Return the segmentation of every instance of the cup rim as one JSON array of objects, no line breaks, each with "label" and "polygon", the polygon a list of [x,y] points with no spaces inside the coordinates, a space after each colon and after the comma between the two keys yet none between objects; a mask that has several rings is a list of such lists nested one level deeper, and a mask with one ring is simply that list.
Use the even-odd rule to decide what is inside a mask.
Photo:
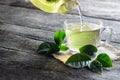
[{"label": "cup rim", "polygon": [[[93,32],[94,30],[98,30],[104,28],[103,24],[101,23],[100,24],[92,23],[92,22],[84,22],[83,25],[87,25],[88,24],[89,26],[91,26],[91,30],[90,31],[92,30]],[[81,25],[81,23],[78,22],[71,22],[69,23],[69,22],[67,22],[68,20],[66,20],[64,21],[64,29],[66,29],[66,27],[68,27],[68,24],[73,24],[76,23]],[[94,27],[93,26],[94,26]],[[93,27],[93,28],[92,28]],[[74,30],[74,29],[73,29]],[[83,32],[83,31],[82,32]]]}]

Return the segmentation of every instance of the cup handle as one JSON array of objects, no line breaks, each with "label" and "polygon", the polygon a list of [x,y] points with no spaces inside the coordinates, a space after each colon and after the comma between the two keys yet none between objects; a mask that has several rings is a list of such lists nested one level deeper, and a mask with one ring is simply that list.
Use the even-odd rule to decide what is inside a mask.
[{"label": "cup handle", "polygon": [[105,43],[110,44],[112,36],[113,30],[113,29],[109,27],[105,27],[101,30],[100,34],[102,37],[102,34],[104,31],[108,34],[105,40]]}]

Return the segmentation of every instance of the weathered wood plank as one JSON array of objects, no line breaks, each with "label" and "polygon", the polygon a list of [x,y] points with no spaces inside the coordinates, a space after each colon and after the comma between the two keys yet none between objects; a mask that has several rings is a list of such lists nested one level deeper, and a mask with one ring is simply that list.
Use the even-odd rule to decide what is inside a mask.
[{"label": "weathered wood plank", "polygon": [[[30,65],[31,63],[31,67],[38,63],[39,60],[39,67],[42,67],[47,61],[47,57],[38,55],[39,54],[30,54],[28,53],[15,50],[9,49],[2,47],[0,47],[0,65],[1,63],[2,65],[2,61],[6,63],[3,63],[4,64],[14,61],[13,62],[15,61],[21,63],[23,63],[25,67],[25,63],[27,63],[26,66],[29,64]],[[18,66],[16,65],[18,64],[15,64],[17,68],[18,67],[20,67],[19,63]],[[11,65],[8,67],[12,67],[13,66]],[[13,67],[14,69],[15,67],[15,66]],[[21,67],[22,69],[22,66]]]},{"label": "weathered wood plank", "polygon": [[[3,23],[5,24],[1,24],[0,27],[0,46],[6,47],[9,48],[18,50],[27,52],[31,52],[30,53],[35,51],[37,49],[38,45],[42,43],[44,41],[53,41],[53,36],[54,32],[47,31],[36,29],[26,27],[13,25],[7,24]],[[118,49],[120,48],[118,43],[116,43],[116,45]]]},{"label": "weathered wood plank", "polygon": [[53,41],[53,35],[54,33],[52,32],[43,30],[30,28],[21,26],[17,26],[8,24],[5,24],[1,23],[0,28],[0,46],[8,48],[17,50],[31,53],[36,51],[36,50],[39,45],[40,44],[44,41]]},{"label": "weathered wood plank", "polygon": [[10,32],[0,31],[0,46],[2,47],[6,47],[6,48],[20,51],[32,53],[36,53],[35,52],[39,44],[41,44],[42,41],[38,41],[24,37],[23,37],[9,33]]},{"label": "weathered wood plank", "polygon": [[[108,71],[104,71],[101,78],[101,75],[95,74],[91,72],[86,70],[87,69],[81,69],[77,70],[75,69],[69,68],[63,65],[63,64],[56,60],[52,58],[48,58],[44,56],[35,54],[35,49],[40,42],[35,40],[36,41],[28,39],[27,38],[16,35],[10,33],[4,32],[4,29],[0,34],[0,46],[1,44],[0,51],[0,71],[3,70],[4,70],[4,73],[0,74],[4,77],[9,78],[13,80],[21,79],[24,80],[27,75],[29,77],[25,80],[29,80],[35,78],[37,79],[35,80],[41,80],[45,79],[51,80],[69,80],[67,79],[72,80],[72,79],[79,80],[79,79],[86,80],[90,80],[95,79],[102,80],[100,79],[104,80],[109,79],[107,80],[114,79],[118,80],[120,75],[118,71],[119,69],[119,62],[118,60],[112,70]],[[112,73],[115,75],[109,75],[106,73]],[[51,78],[49,79],[50,75],[51,75]],[[18,74],[19,76],[15,75]],[[73,74],[76,73],[75,75]],[[51,74],[49,74],[50,72]],[[54,75],[54,79],[53,77]],[[5,80],[4,78],[3,80]],[[32,54],[29,54],[30,53]],[[55,75],[56,74],[58,75]]]},{"label": "weathered wood plank", "polygon": [[120,50],[120,44],[116,43],[111,43],[111,45],[112,45],[116,48]]},{"label": "weathered wood plank", "polygon": [[[16,80],[22,79],[22,80],[26,79],[27,80],[33,79],[40,80],[48,79],[47,80],[68,80],[80,80],[78,79],[85,80],[91,80],[95,79],[102,80],[100,79],[104,80],[109,79],[107,80],[114,79],[119,80],[119,76],[120,76],[118,69],[119,71],[119,61],[115,62],[115,66],[109,71],[104,71],[101,78],[101,75],[95,74],[85,69],[81,69],[77,70],[75,69],[69,68],[65,66],[60,62],[52,58],[48,58],[44,56],[35,54],[35,50],[39,43],[42,43],[39,41],[33,40],[20,36],[22,35],[14,34],[15,32],[21,34],[20,31],[24,29],[29,30],[31,30],[31,28],[21,26],[17,26],[8,24],[3,24],[1,25],[0,38],[0,46],[1,44],[0,51],[0,66],[0,71],[4,70],[4,73],[1,73],[2,79],[5,80],[9,79]],[[109,74],[109,76],[108,73],[111,73],[115,75],[113,75]],[[23,34],[27,32],[22,32],[22,34]],[[3,79],[6,77],[7,79]],[[17,29],[20,28],[19,30]],[[28,31],[27,33],[29,33]],[[27,75],[27,79],[26,77]],[[34,32],[34,29],[33,30]],[[29,54],[30,53],[32,54]],[[17,76],[18,75],[20,76]]]},{"label": "weathered wood plank", "polygon": [[[46,56],[36,54],[35,50],[40,43],[44,41],[52,41],[53,33],[58,29],[63,29],[63,27],[58,27],[63,23],[64,19],[68,19],[72,18],[74,19],[78,17],[79,16],[73,15],[68,15],[49,14],[36,10],[21,8],[17,8],[1,5],[0,8],[0,22],[4,22],[0,24],[0,79],[3,80],[51,80],[119,80],[120,78],[120,72],[119,74],[120,66],[120,61],[114,61],[115,66],[111,69],[109,71],[105,70],[104,70],[103,74],[99,75],[100,74],[95,74],[85,69],[73,69],[66,66],[57,60],[51,57],[44,57]],[[113,41],[118,40],[119,36],[119,27],[120,23],[116,21],[111,21],[99,19],[84,17],[85,22],[86,21],[90,21],[97,22],[98,20],[102,20],[106,26],[110,26],[114,28],[114,36],[115,36]],[[116,45],[116,47],[120,48],[119,44],[114,44],[112,45]],[[54,26],[52,27],[47,27],[49,26]]]},{"label": "weathered wood plank", "polygon": [[0,28],[1,31],[6,31],[10,33],[16,34],[22,36],[30,38],[37,40],[41,40],[48,41],[53,40],[53,38],[54,32],[48,31],[43,30],[39,29],[30,28],[26,27],[13,25],[9,24],[1,23]]},{"label": "weathered wood plank", "polygon": [[53,41],[53,32],[36,29],[33,29],[25,27],[12,25],[8,24],[3,24],[5,25],[0,25],[0,46],[2,46],[8,48],[17,50],[31,53],[36,51],[36,50],[39,45],[40,44],[44,41]]},{"label": "weathered wood plank", "polygon": [[[109,19],[120,20],[120,8],[119,10],[120,4],[119,6],[120,2],[119,0],[80,0],[81,7],[83,15],[85,16],[89,16],[102,18]],[[29,1],[30,0],[1,0],[0,3],[1,4],[7,5],[18,6],[24,7],[35,8]],[[73,14],[78,14],[77,10],[72,9],[74,10],[69,13]]]},{"label": "weathered wood plank", "polygon": [[[63,29],[63,21],[69,19],[74,19],[72,20],[78,19],[78,16],[74,15],[68,15],[70,14],[66,15],[52,14],[47,15],[49,14],[45,13],[45,15],[43,11],[42,14],[40,11],[36,10],[32,11],[34,10],[21,8],[16,8],[12,7],[4,6],[1,5],[0,10],[1,14],[0,12],[1,17],[0,15],[0,21],[3,22],[11,24],[15,24],[15,25],[11,25],[5,24],[1,25],[1,30],[8,30],[9,32],[13,32],[22,33],[26,34],[27,37],[31,37],[32,39],[32,37],[38,39],[42,39],[39,37],[43,37],[48,35],[48,38],[45,39],[51,39],[54,37],[51,35],[55,34],[50,32],[50,31],[54,32],[59,29]],[[120,31],[119,33],[120,22],[118,21],[114,21],[108,20],[98,19],[87,17],[83,17],[84,21],[91,22],[99,23],[99,21],[102,21],[104,25],[104,26],[108,26],[113,28],[113,32],[112,41],[116,42],[120,42]],[[16,25],[20,25],[21,26],[14,26]],[[105,37],[102,38],[105,39]],[[10,26],[12,27],[9,27]],[[26,27],[23,27],[24,26]]]},{"label": "weathered wood plank", "polygon": [[[68,72],[69,70],[73,70],[72,69],[65,66],[60,62],[54,59],[49,57],[50,58],[40,55],[29,54],[27,53],[18,51],[2,48],[0,46],[0,55],[1,53],[0,58],[0,72],[3,70],[4,70],[2,74],[1,72],[0,74],[0,78],[3,80],[7,80],[9,78],[11,80],[20,80],[18,79],[27,80],[34,80],[32,79],[41,80],[52,80],[50,79],[54,80],[62,80],[60,79],[64,80],[69,79]],[[67,76],[65,78],[63,75],[63,74]],[[59,77],[62,77],[57,79],[57,77],[61,76]],[[50,75],[51,75],[51,79],[50,76]],[[3,78],[6,77],[5,79]],[[54,70],[53,68],[54,66]],[[52,74],[48,74],[50,73]],[[27,79],[26,77],[27,75]],[[58,75],[55,75],[56,74]],[[4,77],[1,77],[2,76]]]},{"label": "weathered wood plank", "polygon": [[81,7],[83,15],[95,17],[107,19],[120,20],[120,4],[119,6],[120,2],[119,0],[80,0]]},{"label": "weathered wood plank", "polygon": [[47,30],[52,30],[50,31],[54,30],[54,31],[58,29],[59,27],[59,29],[63,28],[63,23],[66,18],[72,17],[72,15],[67,16],[65,15],[55,14],[51,14],[47,13],[37,10],[22,8],[16,7],[12,7],[8,6],[0,5],[0,21],[3,22],[4,22],[17,25],[26,26],[26,27],[29,26],[29,27],[41,29],[41,28]]},{"label": "weathered wood plank", "polygon": [[22,7],[31,8],[38,9],[30,3],[29,0],[0,0],[0,4],[5,5],[15,6],[18,7],[16,6]]},{"label": "weathered wood plank", "polygon": [[[3,72],[1,73],[0,74],[0,78],[3,80],[7,80],[8,78],[12,80],[20,80],[18,79],[27,80],[34,80],[32,79],[41,80],[59,80],[91,80],[95,80],[93,79],[102,80],[119,80],[120,76],[119,70],[120,66],[120,61],[116,61],[114,62],[115,66],[111,69],[108,71],[104,70],[104,71],[101,75],[97,74],[95,74],[85,69],[74,69],[67,67],[60,62],[52,58],[50,58],[40,55],[26,54],[28,53],[13,50],[2,48],[0,46],[0,66],[0,72]],[[112,74],[107,74],[110,73]]]}]

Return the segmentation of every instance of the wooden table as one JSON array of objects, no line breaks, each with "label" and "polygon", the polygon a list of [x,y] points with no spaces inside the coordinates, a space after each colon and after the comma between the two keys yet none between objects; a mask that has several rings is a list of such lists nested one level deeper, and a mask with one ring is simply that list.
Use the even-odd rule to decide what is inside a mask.
[{"label": "wooden table", "polygon": [[[104,70],[102,74],[97,74],[83,68],[84,69],[73,69],[66,66],[59,61],[55,59],[52,57],[48,57],[36,53],[36,49],[38,45],[45,41],[53,41],[53,35],[55,31],[59,29],[63,29],[63,21],[67,19],[76,19],[78,16],[74,13],[76,13],[74,10],[68,14],[64,15],[56,14],[51,14],[43,12],[34,8],[30,3],[23,4],[22,0],[21,1],[17,0],[12,0],[11,2],[8,0],[0,0],[0,80],[119,80],[120,78],[120,60],[114,61],[114,67],[108,70]],[[120,15],[118,10],[114,12],[114,10],[105,14],[104,12],[102,11],[108,10],[104,8],[104,10],[102,8],[108,4],[106,3],[109,3],[108,5],[115,5],[112,3],[110,3],[112,1],[105,0],[106,4],[102,1],[96,0],[96,2],[91,5],[90,4],[89,0],[84,0],[86,1],[81,1],[82,9],[82,11],[84,15],[83,19],[85,20],[83,21],[92,21],[96,22],[100,20],[103,21],[103,22],[105,26],[109,26],[114,28],[113,31],[112,42],[111,44],[115,47],[119,49],[120,49],[120,31],[119,33],[120,24],[119,19],[120,21],[119,14]],[[89,4],[88,7],[83,6],[86,4]],[[93,7],[93,4],[96,4],[96,7]],[[91,12],[89,9],[97,12]],[[100,11],[103,12],[104,14],[101,14]],[[101,10],[97,13],[98,10],[97,9]],[[28,4],[27,7],[26,9],[26,4]],[[117,4],[120,2],[116,2]],[[105,36],[103,36],[104,40]],[[20,4],[17,3],[20,2]],[[101,6],[99,5],[102,4]]]}]

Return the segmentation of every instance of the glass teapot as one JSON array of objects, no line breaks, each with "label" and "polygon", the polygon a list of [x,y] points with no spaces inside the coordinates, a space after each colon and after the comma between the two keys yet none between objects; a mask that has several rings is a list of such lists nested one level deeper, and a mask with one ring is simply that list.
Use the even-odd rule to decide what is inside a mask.
[{"label": "glass teapot", "polygon": [[31,3],[38,8],[46,12],[55,13],[61,13],[61,14],[69,12],[73,7],[76,3],[77,5],[77,0],[30,0]]}]

